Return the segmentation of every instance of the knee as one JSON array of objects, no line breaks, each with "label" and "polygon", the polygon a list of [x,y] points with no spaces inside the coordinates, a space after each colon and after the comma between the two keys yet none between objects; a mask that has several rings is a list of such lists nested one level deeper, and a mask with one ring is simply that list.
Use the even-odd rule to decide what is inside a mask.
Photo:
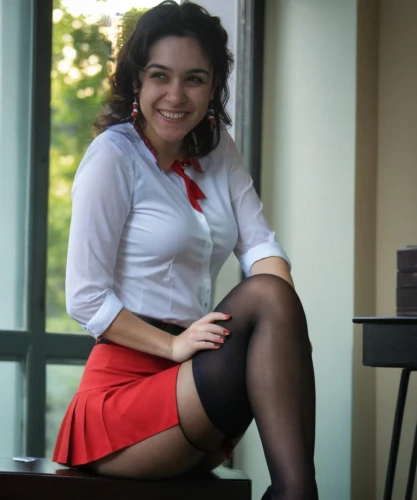
[{"label": "knee", "polygon": [[259,314],[273,315],[276,322],[294,323],[306,325],[306,321],[304,311],[300,300],[294,288],[285,280],[275,275],[269,274],[258,274],[247,279],[247,289],[251,299],[256,306],[257,312]]},{"label": "knee", "polygon": [[248,292],[252,295],[254,300],[258,300],[264,303],[270,303],[275,304],[290,300],[292,301],[299,302],[298,296],[293,287],[284,279],[278,276],[270,274],[258,274],[247,278],[247,282]]}]

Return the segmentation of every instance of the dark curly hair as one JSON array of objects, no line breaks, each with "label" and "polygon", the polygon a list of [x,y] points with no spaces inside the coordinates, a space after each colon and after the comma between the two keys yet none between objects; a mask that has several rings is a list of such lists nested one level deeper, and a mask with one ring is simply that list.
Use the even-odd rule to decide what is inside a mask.
[{"label": "dark curly hair", "polygon": [[[227,46],[228,36],[218,17],[210,16],[206,10],[197,4],[187,1],[181,4],[168,0],[147,11],[138,21],[134,30],[118,54],[115,73],[110,78],[110,95],[103,110],[98,116],[94,124],[96,132],[100,133],[113,124],[130,121],[134,96],[133,83],[140,89],[139,73],[147,64],[151,47],[162,38],[169,36],[191,37],[197,41],[210,62],[213,70],[213,98],[211,103],[215,113],[215,125],[212,132],[208,120],[204,118],[183,140],[183,146],[189,155],[201,157],[206,155],[216,148],[219,143],[221,129],[231,124],[231,119],[226,110],[226,104],[229,98],[228,78],[233,66],[233,57]],[[143,127],[143,117],[139,114],[138,123]]]}]

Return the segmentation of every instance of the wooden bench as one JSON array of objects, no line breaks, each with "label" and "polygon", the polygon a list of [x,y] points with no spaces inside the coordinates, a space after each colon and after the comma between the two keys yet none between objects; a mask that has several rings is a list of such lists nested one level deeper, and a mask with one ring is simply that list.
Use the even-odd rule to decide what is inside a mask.
[{"label": "wooden bench", "polygon": [[41,500],[182,500],[251,500],[251,483],[249,479],[243,472],[221,466],[210,473],[200,475],[190,475],[170,480],[154,480],[144,481],[110,478],[77,471],[59,465],[47,459],[39,459],[29,462],[18,462],[10,458],[0,458],[0,499],[11,500],[35,498]]}]

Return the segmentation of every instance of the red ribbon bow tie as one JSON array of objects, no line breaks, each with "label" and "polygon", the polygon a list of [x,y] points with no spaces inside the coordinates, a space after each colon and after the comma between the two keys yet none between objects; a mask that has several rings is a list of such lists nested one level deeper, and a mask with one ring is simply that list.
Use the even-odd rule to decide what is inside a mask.
[{"label": "red ribbon bow tie", "polygon": [[[172,171],[184,179],[185,184],[188,197],[193,207],[201,213],[202,209],[197,200],[207,198],[198,186],[184,171],[185,166],[193,166],[197,171],[202,172],[201,166],[196,158],[191,157],[181,163],[176,159],[171,167]],[[156,152],[149,140],[143,133],[137,124],[135,120],[133,122],[134,127],[148,148],[156,159]]]},{"label": "red ribbon bow tie", "polygon": [[184,170],[186,165],[191,165],[197,170],[201,172],[202,170],[200,164],[195,158],[191,158],[181,163],[177,159],[171,167],[172,171],[184,179],[185,184],[188,197],[192,205],[197,211],[201,212],[203,211],[198,201],[207,197],[204,194],[197,184],[186,174]]}]

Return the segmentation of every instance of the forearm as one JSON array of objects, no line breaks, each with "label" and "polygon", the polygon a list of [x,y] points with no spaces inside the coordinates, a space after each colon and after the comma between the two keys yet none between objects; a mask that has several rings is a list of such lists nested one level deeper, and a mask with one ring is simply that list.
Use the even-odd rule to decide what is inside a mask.
[{"label": "forearm", "polygon": [[293,288],[295,288],[293,280],[290,271],[288,263],[283,259],[279,257],[269,257],[258,261],[253,264],[251,268],[251,275],[262,274],[272,274],[278,276],[283,279],[287,281]]},{"label": "forearm", "polygon": [[150,325],[125,309],[121,311],[109,327],[103,334],[103,336],[114,343],[140,351],[168,359],[172,359],[172,335],[164,331]]}]

